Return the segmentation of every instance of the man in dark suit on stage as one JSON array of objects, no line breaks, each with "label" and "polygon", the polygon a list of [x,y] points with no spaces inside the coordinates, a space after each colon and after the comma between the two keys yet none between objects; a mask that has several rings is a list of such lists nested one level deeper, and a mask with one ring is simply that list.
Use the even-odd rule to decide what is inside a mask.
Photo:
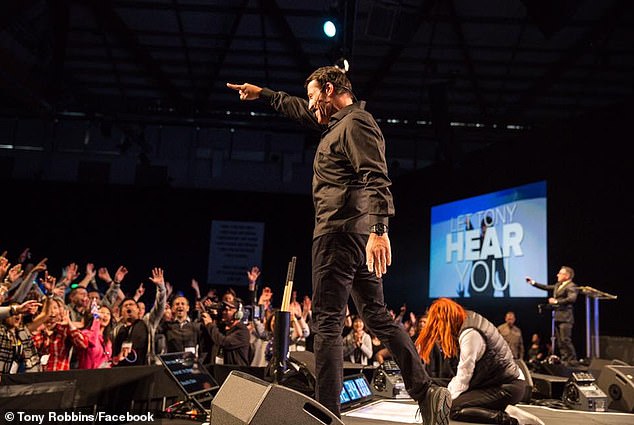
[{"label": "man in dark suit on stage", "polygon": [[553,295],[548,299],[548,303],[554,308],[555,331],[556,339],[562,361],[569,366],[573,366],[578,363],[575,349],[572,340],[572,330],[574,322],[574,304],[578,295],[578,288],[573,281],[574,275],[574,270],[568,266],[562,266],[557,274],[557,283],[553,285],[549,285],[538,283],[533,279],[529,277],[525,278],[529,284],[543,290],[553,291]]}]

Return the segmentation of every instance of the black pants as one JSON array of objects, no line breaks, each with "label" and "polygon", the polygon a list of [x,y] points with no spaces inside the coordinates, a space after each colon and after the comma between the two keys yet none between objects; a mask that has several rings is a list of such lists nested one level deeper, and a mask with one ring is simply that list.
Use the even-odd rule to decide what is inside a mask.
[{"label": "black pants", "polygon": [[517,380],[497,386],[479,389],[469,390],[459,395],[452,403],[450,418],[457,421],[469,422],[492,423],[504,423],[508,415],[504,410],[509,405],[518,403],[522,398],[524,394],[526,384],[524,380]]},{"label": "black pants", "polygon": [[555,325],[556,340],[559,345],[559,351],[561,359],[563,362],[576,361],[577,359],[576,352],[574,346],[572,342],[572,332],[573,324],[568,322],[556,322]]},{"label": "black pants", "polygon": [[368,272],[365,257],[365,246],[369,236],[347,233],[334,233],[320,236],[313,241],[312,253],[313,269],[312,277],[313,287],[313,316],[317,331],[314,341],[317,386],[316,391],[316,400],[340,417],[340,395],[343,378],[343,353],[342,332],[348,300],[351,295],[357,309],[365,324],[391,352],[400,368],[406,389],[413,399],[421,401],[431,383],[412,341],[402,326],[391,318],[384,301],[382,279],[377,278],[375,274]]}]

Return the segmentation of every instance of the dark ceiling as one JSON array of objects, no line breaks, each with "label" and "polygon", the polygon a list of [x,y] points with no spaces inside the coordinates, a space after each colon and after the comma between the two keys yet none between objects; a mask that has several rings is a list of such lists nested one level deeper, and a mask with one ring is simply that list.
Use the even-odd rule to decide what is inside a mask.
[{"label": "dark ceiling", "polygon": [[[349,75],[358,98],[368,100],[368,109],[377,117],[389,137],[432,140],[441,148],[430,151],[428,161],[454,154],[449,141],[456,140],[463,150],[476,149],[532,129],[590,113],[603,107],[631,103],[633,86],[633,2],[629,0],[469,0],[341,0],[337,1],[257,0],[232,1],[194,0],[25,0],[1,2],[0,11],[0,116],[8,117],[70,118],[78,116],[121,122],[130,121],[216,127],[231,125],[255,129],[297,131],[276,117],[260,102],[240,103],[236,94],[226,89],[225,82],[251,82],[303,96],[303,80],[314,69],[346,56],[351,64]],[[320,29],[325,16],[335,17],[341,25],[339,36],[328,40]]]}]

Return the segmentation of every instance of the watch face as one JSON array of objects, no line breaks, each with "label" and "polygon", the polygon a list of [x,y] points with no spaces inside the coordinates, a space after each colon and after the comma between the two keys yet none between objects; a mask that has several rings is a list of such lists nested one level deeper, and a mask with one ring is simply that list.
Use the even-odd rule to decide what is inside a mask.
[{"label": "watch face", "polygon": [[383,235],[387,230],[387,226],[385,224],[381,223],[376,223],[378,224],[373,225],[370,227],[370,231],[371,233],[375,233],[379,236]]}]

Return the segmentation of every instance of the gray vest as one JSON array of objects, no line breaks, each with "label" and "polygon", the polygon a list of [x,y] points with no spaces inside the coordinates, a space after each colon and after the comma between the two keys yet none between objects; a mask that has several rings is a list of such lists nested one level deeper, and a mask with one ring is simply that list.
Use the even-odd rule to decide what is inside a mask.
[{"label": "gray vest", "polygon": [[495,326],[484,317],[472,311],[467,311],[467,317],[460,330],[460,333],[467,329],[474,329],[484,338],[486,346],[485,351],[481,359],[476,362],[472,378],[469,384],[469,390],[491,387],[511,382],[520,376],[519,370],[515,362],[511,351],[508,345]]}]

